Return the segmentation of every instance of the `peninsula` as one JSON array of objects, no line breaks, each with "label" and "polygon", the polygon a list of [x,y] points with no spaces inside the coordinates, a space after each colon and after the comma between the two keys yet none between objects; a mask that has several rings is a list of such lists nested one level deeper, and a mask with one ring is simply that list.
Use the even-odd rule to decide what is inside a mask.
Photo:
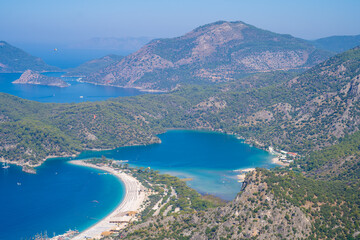
[{"label": "peninsula", "polygon": [[64,81],[60,78],[56,77],[50,77],[28,69],[20,76],[20,78],[12,82],[12,83],[19,84],[29,84],[42,85],[60,87],[66,87],[70,86],[69,84]]}]

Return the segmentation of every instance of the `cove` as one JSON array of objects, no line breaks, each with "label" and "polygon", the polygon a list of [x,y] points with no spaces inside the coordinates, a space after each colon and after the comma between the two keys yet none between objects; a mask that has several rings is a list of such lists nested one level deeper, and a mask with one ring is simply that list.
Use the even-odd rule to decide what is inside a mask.
[{"label": "cove", "polygon": [[7,169],[0,168],[0,187],[1,191],[0,206],[0,239],[9,240],[30,239],[37,234],[46,232],[50,238],[55,234],[61,234],[70,229],[84,230],[94,224],[112,211],[122,200],[124,193],[124,189],[122,183],[115,177],[111,175],[103,175],[101,171],[94,169],[77,166],[67,163],[65,159],[57,158],[46,161],[42,166],[37,168],[37,174],[35,175],[22,172],[20,167],[12,165]]},{"label": "cove", "polygon": [[141,167],[147,167],[182,178],[191,178],[192,180],[187,182],[189,186],[195,189],[202,194],[212,194],[227,200],[232,200],[241,189],[241,183],[238,182],[234,170],[255,167],[261,167],[270,168],[276,166],[271,161],[272,155],[265,151],[251,146],[236,138],[236,136],[219,133],[201,131],[181,130],[170,130],[163,134],[159,135],[162,143],[145,146],[140,146],[124,147],[113,150],[96,152],[92,151],[87,151],[80,154],[76,159],[84,159],[104,156],[111,159],[118,160],[127,160],[130,166]]}]

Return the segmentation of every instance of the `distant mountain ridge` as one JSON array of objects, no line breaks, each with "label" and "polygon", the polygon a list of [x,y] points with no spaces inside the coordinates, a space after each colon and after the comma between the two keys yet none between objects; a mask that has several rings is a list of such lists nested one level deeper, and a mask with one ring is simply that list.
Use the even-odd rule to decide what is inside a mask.
[{"label": "distant mountain ridge", "polygon": [[63,75],[65,76],[78,77],[82,77],[90,73],[92,73],[100,70],[108,66],[117,61],[119,61],[124,57],[122,56],[117,55],[113,54],[111,54],[100,58],[88,61],[75,68],[68,69],[66,70],[66,74]]},{"label": "distant mountain ridge", "polygon": [[230,22],[220,21],[199,27],[183,36],[174,38],[153,40],[138,51],[111,65],[104,69],[89,75],[84,80],[91,83],[129,87],[134,87],[143,89],[170,90],[183,83],[199,83],[197,84],[224,82],[237,79],[245,74],[257,72],[264,72],[276,70],[295,70],[308,68],[328,58],[332,53],[317,49],[308,41],[296,38],[289,35],[278,34],[260,29],[242,22]]},{"label": "distant mountain ridge", "polygon": [[57,71],[61,71],[61,69],[57,67],[51,66],[45,63],[41,58],[35,57],[29,54],[22,50],[11,45],[4,41],[0,41],[0,73],[24,72],[25,70],[30,69],[36,71],[44,72]]},{"label": "distant mountain ridge", "polygon": [[334,36],[322,38],[312,41],[311,41],[317,48],[338,53],[340,53],[348,50],[360,45],[360,35],[355,35],[353,36]]},{"label": "distant mountain ridge", "polygon": [[68,48],[75,49],[102,49],[117,50],[131,52],[135,51],[139,49],[153,39],[149,37],[126,37],[122,38],[110,37],[96,37],[80,42],[71,44],[67,46]]}]

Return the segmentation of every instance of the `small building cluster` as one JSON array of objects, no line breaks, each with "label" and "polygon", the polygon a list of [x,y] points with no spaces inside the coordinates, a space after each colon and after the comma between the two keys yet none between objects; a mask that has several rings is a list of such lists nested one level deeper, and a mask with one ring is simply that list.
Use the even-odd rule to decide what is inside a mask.
[{"label": "small building cluster", "polygon": [[282,150],[276,150],[272,147],[270,145],[269,150],[269,152],[274,155],[276,155],[279,159],[279,161],[283,163],[288,164],[292,163],[294,160],[294,159],[298,157],[298,154],[293,152],[289,152]]}]

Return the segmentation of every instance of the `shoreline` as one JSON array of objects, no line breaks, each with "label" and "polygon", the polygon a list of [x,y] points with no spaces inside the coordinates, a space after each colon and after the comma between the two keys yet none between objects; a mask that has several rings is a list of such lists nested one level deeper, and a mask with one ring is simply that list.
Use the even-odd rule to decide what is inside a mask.
[{"label": "shoreline", "polygon": [[[257,170],[254,168],[245,168],[243,169],[232,170],[235,172],[239,172],[241,174],[236,175],[238,182],[244,182],[247,173]],[[284,162],[280,161],[279,157],[275,156],[271,158],[271,163],[284,167],[289,166],[289,164]]]},{"label": "shoreline", "polygon": [[271,161],[273,164],[279,165],[284,167],[289,166],[289,163],[285,163],[281,161],[280,162],[280,158],[276,156],[277,157],[273,157]]},{"label": "shoreline", "polygon": [[87,163],[82,160],[73,160],[68,163],[80,166],[93,168],[105,171],[115,176],[124,184],[125,188],[125,195],[123,199],[115,209],[110,213],[98,222],[92,226],[81,232],[76,236],[71,239],[78,240],[82,239],[93,238],[98,239],[102,237],[102,233],[117,232],[127,226],[129,222],[136,220],[135,213],[139,213],[142,209],[142,206],[148,196],[147,190],[137,179],[126,173],[122,171],[118,171],[108,166],[98,166],[93,164]]},{"label": "shoreline", "polygon": [[[141,87],[135,87],[137,86],[131,87],[121,86],[109,84],[96,83],[92,82],[84,81],[81,79],[85,77],[86,76],[80,76],[82,77],[76,76],[69,76],[63,75],[60,77],[67,77],[76,78],[78,79],[74,81],[77,81],[81,83],[84,83],[91,84],[99,86],[107,86],[120,88],[127,89],[135,89],[141,92],[150,93],[168,93],[174,91],[172,90],[169,91],[165,90],[148,89]],[[80,81],[79,79],[80,77]]]},{"label": "shoreline", "polygon": [[240,169],[234,170],[232,171],[237,172],[241,173],[237,175],[236,176],[238,180],[238,182],[244,182],[245,179],[247,174],[247,173],[257,170],[254,168],[246,168],[244,169]]},{"label": "shoreline", "polygon": [[141,144],[126,145],[114,148],[103,148],[105,149],[97,148],[89,149],[91,148],[85,148],[78,152],[74,153],[66,153],[58,155],[49,155],[44,158],[39,162],[35,164],[29,164],[28,162],[18,161],[11,161],[4,158],[0,156],[0,162],[7,162],[14,165],[19,166],[23,168],[29,168],[30,170],[34,170],[33,172],[25,171],[24,172],[36,174],[36,168],[40,166],[50,158],[75,157],[79,156],[82,152],[89,151],[104,151],[113,150],[117,148],[129,147],[138,146],[144,146],[154,144],[161,144],[161,139],[157,136],[164,133],[168,131],[177,130],[196,131],[200,131],[204,132],[224,134],[236,137],[238,140],[242,140],[244,143],[269,152],[260,145],[256,145],[259,143],[251,140],[248,141],[244,138],[233,132],[227,132],[223,130],[219,129],[207,128],[197,128],[193,129],[189,128],[165,128],[164,131],[161,131],[155,134],[155,140],[152,142]]}]

